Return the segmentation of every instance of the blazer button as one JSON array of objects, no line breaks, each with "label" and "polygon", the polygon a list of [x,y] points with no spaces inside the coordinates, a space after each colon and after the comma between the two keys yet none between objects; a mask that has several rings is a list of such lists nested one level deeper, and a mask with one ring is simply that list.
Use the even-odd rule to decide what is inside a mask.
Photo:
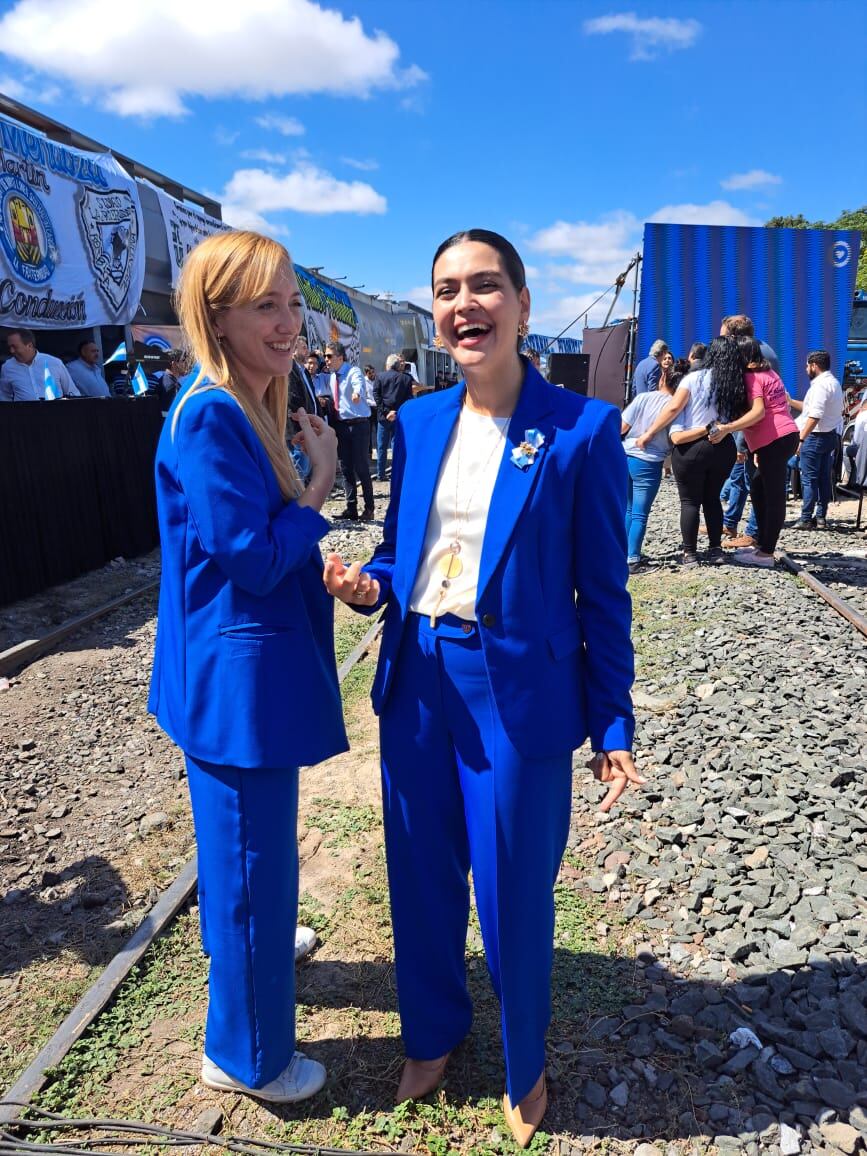
[{"label": "blazer button", "polygon": [[482,617],[482,623],[484,626],[489,628],[494,626],[496,623],[496,619],[494,615],[489,613],[485,613]]}]

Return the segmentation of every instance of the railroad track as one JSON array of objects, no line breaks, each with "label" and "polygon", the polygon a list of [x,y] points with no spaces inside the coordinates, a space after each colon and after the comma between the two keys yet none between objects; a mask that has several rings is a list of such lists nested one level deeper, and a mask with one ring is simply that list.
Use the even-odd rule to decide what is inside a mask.
[{"label": "railroad track", "polygon": [[[0,1128],[13,1122],[45,1083],[47,1072],[60,1062],[115,995],[120,986],[154,941],[169,926],[186,904],[197,885],[197,864],[195,854],[186,864],[145,917],[131,938],[110,962],[93,985],[88,989],[51,1038],[0,1101]],[[29,641],[0,654],[0,662],[14,654],[17,660],[9,659],[5,670],[17,669],[36,657],[47,653],[70,635],[154,588],[159,582],[152,582],[81,617],[70,621],[40,639]],[[338,678],[341,683],[374,645],[382,629],[382,619],[378,617],[338,669]]]},{"label": "railroad track", "polygon": [[84,614],[68,620],[42,637],[24,641],[12,647],[0,652],[0,676],[8,675],[56,648],[63,641],[132,601],[157,589],[159,585],[159,579],[155,579]]},{"label": "railroad track", "polygon": [[[187,903],[197,884],[197,863],[194,855],[148,913],[131,938],[82,997],[37,1056],[0,1101],[0,1129],[13,1123],[45,1083],[48,1071],[59,1063],[111,1000],[123,982],[158,936],[168,928]],[[27,641],[0,653],[0,675],[19,669],[36,658],[48,653],[69,637],[130,602],[153,591],[159,584],[155,580],[65,623],[41,638]],[[867,617],[857,608],[822,582],[802,563],[783,551],[781,558],[783,566],[862,635],[867,637]],[[377,619],[338,669],[341,683],[373,646],[382,628],[382,621]]]}]

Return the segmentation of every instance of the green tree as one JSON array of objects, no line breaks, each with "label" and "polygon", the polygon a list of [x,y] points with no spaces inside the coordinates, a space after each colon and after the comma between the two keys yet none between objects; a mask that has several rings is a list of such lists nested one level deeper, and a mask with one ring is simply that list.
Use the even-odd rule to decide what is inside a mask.
[{"label": "green tree", "polygon": [[843,211],[835,220],[828,222],[807,220],[801,213],[796,216],[779,216],[769,219],[766,223],[766,227],[779,228],[822,228],[856,230],[861,231],[861,245],[858,265],[856,273],[856,288],[867,291],[867,204],[853,211]]}]

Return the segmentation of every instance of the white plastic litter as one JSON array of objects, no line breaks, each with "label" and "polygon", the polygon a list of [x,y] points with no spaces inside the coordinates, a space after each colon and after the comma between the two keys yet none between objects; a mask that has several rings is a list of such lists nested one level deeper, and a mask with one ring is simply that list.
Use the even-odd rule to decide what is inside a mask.
[{"label": "white plastic litter", "polygon": [[730,1034],[729,1041],[740,1050],[752,1045],[761,1051],[763,1046],[760,1040],[752,1030],[746,1027],[741,1027]]}]

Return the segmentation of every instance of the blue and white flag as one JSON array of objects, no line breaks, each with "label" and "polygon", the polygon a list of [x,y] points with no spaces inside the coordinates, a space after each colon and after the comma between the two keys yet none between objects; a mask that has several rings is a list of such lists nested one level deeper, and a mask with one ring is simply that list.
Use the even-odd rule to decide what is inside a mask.
[{"label": "blue and white flag", "polygon": [[149,392],[149,384],[145,374],[140,364],[137,364],[135,371],[132,378],[132,385],[133,391],[136,396],[143,396]]},{"label": "blue and white flag", "polygon": [[121,342],[116,349],[104,363],[104,366],[114,362],[119,362],[126,361],[127,357],[127,354],[125,342]]},{"label": "blue and white flag", "polygon": [[62,396],[62,392],[55,380],[47,364],[44,368],[44,394],[45,400],[59,400]]}]

